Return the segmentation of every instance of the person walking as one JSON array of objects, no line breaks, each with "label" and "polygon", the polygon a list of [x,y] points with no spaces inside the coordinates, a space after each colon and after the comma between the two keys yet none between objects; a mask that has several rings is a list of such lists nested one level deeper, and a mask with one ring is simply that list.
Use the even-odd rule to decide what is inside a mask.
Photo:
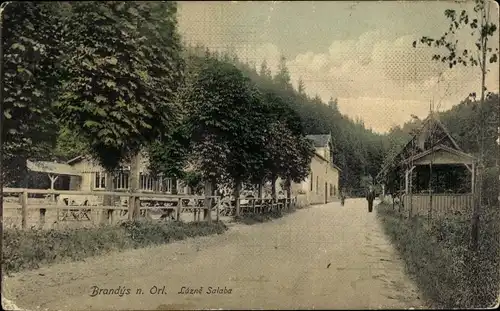
[{"label": "person walking", "polygon": [[340,192],[340,196],[341,206],[344,206],[345,200],[345,194],[343,190],[343,188]]},{"label": "person walking", "polygon": [[375,192],[372,186],[370,186],[367,193],[366,198],[368,202],[368,212],[370,212],[371,213],[373,209],[373,202],[375,198]]}]

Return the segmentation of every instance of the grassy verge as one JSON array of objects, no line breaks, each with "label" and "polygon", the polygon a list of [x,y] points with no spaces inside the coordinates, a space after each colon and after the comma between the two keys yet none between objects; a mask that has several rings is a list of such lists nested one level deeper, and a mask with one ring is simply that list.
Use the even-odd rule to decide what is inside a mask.
[{"label": "grassy verge", "polygon": [[272,212],[268,213],[246,213],[240,217],[236,217],[235,216],[234,221],[238,223],[242,223],[248,225],[252,225],[254,224],[267,222],[272,220],[281,218],[286,215],[295,212],[297,208],[291,208],[289,209],[283,209],[282,211],[278,211],[274,210]]},{"label": "grassy verge", "polygon": [[118,226],[104,226],[92,228],[84,228],[60,230],[34,230],[4,229],[3,234],[3,272],[14,272],[25,269],[34,269],[40,265],[58,262],[65,260],[81,260],[88,257],[98,255],[113,250],[121,250],[131,248],[138,248],[151,245],[162,244],[184,239],[189,237],[204,236],[224,233],[228,228],[221,222],[214,222],[210,224],[203,222],[195,222],[191,223],[175,222],[162,223],[147,221],[137,221],[133,222],[125,222]]},{"label": "grassy verge", "polygon": [[491,307],[497,303],[499,291],[500,269],[499,211],[492,209],[482,214],[481,221],[480,246],[478,251],[474,253],[469,250],[468,246],[470,230],[470,220],[453,216],[443,219],[433,221],[430,225],[424,217],[407,218],[398,214],[397,209],[393,210],[392,205],[381,203],[376,210],[386,232],[404,260],[409,274],[414,276],[420,289],[427,300],[431,302],[436,308],[478,308]]}]

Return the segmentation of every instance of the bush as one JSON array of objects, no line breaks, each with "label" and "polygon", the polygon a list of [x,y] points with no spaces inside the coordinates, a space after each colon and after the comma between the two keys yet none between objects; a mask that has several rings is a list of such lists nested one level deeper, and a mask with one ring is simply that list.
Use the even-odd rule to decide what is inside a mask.
[{"label": "bush", "polygon": [[469,248],[470,220],[454,216],[434,221],[430,225],[424,217],[415,217],[411,219],[402,217],[387,204],[381,204],[377,210],[387,235],[389,236],[405,262],[407,271],[415,277],[418,285],[426,299],[436,307],[441,308],[470,308],[491,307],[497,302],[499,290],[500,269],[499,260],[500,256],[499,233],[499,214],[497,209],[486,209],[481,216],[480,231],[480,244],[477,252],[471,252]]},{"label": "bush", "polygon": [[284,209],[279,211],[275,210],[268,213],[256,213],[250,212],[234,218],[235,221],[243,224],[250,225],[258,223],[262,223],[276,219],[280,218],[288,214],[295,212],[296,208],[292,207],[289,209]]},{"label": "bush", "polygon": [[138,248],[151,245],[168,243],[177,240],[182,240],[188,237],[204,236],[224,233],[228,228],[221,222],[215,222],[211,224],[204,222],[195,222],[191,223],[175,222],[163,223],[147,221],[127,221],[118,226],[103,226],[92,228],[84,228],[60,230],[44,230],[34,229],[30,230],[10,229],[3,229],[3,272],[15,272],[20,270],[37,268],[42,264],[54,263],[64,260],[81,260],[87,257],[98,255],[113,250],[121,250],[129,248]]}]

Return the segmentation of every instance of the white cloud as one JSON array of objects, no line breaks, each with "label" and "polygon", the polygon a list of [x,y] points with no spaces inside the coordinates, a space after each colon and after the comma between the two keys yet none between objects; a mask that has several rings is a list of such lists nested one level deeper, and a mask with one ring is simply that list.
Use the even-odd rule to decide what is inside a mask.
[{"label": "white cloud", "polygon": [[[287,61],[294,87],[300,77],[304,81],[307,93],[312,96],[319,94],[325,102],[332,96],[339,98],[339,107],[341,111],[353,117],[360,116],[365,120],[365,124],[379,131],[387,130],[393,123],[400,124],[408,120],[410,113],[425,117],[429,108],[429,102],[432,100],[443,109],[449,108],[474,91],[478,92],[480,88],[479,68],[459,67],[451,69],[430,59],[435,52],[430,48],[412,48],[412,42],[421,35],[406,35],[394,38],[394,29],[369,30],[353,40],[335,40],[322,51],[306,51]],[[180,19],[180,27],[184,36],[192,42],[199,42],[214,49],[223,50],[231,43],[240,59],[255,63],[258,68],[264,59],[275,74],[282,51],[274,43],[245,39],[238,41],[228,34],[229,25],[222,22],[219,5],[208,6],[189,4],[189,11],[184,10],[184,17]],[[498,63],[494,65],[486,79],[488,90],[498,91],[499,85]],[[475,46],[469,31],[456,34],[463,47],[469,49]],[[494,48],[498,47],[498,33],[490,41]],[[258,36],[267,33],[267,28],[262,28]]]},{"label": "white cloud", "polygon": [[[360,116],[365,120],[365,124],[378,131],[388,130],[392,124],[403,124],[413,114],[423,117],[428,113],[430,100],[434,100],[436,108],[447,109],[456,104],[470,92],[480,89],[479,68],[463,67],[449,68],[444,64],[430,60],[435,51],[430,48],[413,49],[411,44],[417,36],[405,36],[389,41],[386,31],[371,31],[364,34],[357,40],[334,41],[326,52],[321,53],[305,52],[288,61],[288,65],[294,86],[300,77],[305,83],[306,91],[311,96],[319,94],[325,102],[332,96],[339,98],[339,109],[351,117]],[[275,72],[280,53],[275,45],[268,43],[256,49],[255,57],[257,65],[264,57]],[[489,90],[498,90],[498,68],[492,65],[487,80],[487,85]]]}]

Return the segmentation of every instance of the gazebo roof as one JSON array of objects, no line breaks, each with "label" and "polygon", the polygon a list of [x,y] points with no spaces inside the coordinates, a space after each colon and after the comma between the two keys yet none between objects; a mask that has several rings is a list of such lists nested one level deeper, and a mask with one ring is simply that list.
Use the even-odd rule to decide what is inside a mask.
[{"label": "gazebo roof", "polygon": [[28,169],[34,172],[37,172],[57,175],[61,175],[80,176],[81,174],[71,166],[67,164],[47,161],[32,161],[28,160],[27,165]]},{"label": "gazebo roof", "polygon": [[475,161],[475,157],[469,154],[463,152],[459,150],[440,144],[441,145],[436,146],[431,149],[426,150],[412,157],[405,159],[405,163],[412,161],[414,165],[424,165],[432,163],[439,164],[471,164]]},{"label": "gazebo roof", "polygon": [[[444,135],[445,136],[438,140],[438,145],[434,146],[434,148],[430,148],[414,156],[414,160],[417,155],[421,155],[423,156],[429,154],[428,152],[432,152],[436,147],[443,146],[442,150],[449,152],[452,150],[459,152],[463,155],[467,155],[461,151],[462,150],[450,133],[446,127],[439,119],[439,114],[431,113],[427,118],[423,120],[421,125],[412,137],[406,144],[381,170],[377,175],[376,179],[380,179],[387,170],[389,169],[390,165],[396,162],[405,163],[404,155],[407,151],[414,147],[413,144],[418,145],[419,138],[423,138],[427,135],[433,130],[441,130]],[[442,145],[446,140],[451,147]],[[466,156],[473,157],[468,155]]]}]

